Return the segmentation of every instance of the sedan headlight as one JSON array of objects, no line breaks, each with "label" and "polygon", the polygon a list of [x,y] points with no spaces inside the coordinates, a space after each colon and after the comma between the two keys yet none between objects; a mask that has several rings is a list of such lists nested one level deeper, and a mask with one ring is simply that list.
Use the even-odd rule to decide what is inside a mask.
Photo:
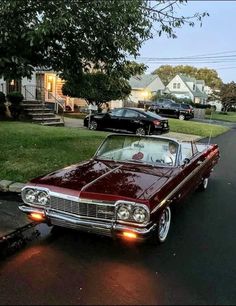
[{"label": "sedan headlight", "polygon": [[31,189],[27,189],[24,193],[24,197],[26,202],[33,203],[35,202],[36,198],[36,194],[37,194],[35,190]]},{"label": "sedan headlight", "polygon": [[123,205],[122,205],[118,208],[117,213],[117,215],[118,219],[123,220],[128,220],[130,217],[130,211],[127,206]]},{"label": "sedan headlight", "polygon": [[33,204],[44,205],[48,204],[48,203],[50,199],[49,193],[45,190],[36,189],[32,188],[26,188],[22,190],[22,197],[23,201],[27,204]]},{"label": "sedan headlight", "polygon": [[41,205],[46,205],[48,203],[49,197],[47,193],[43,191],[41,192],[39,192],[37,196],[37,202]]},{"label": "sedan headlight", "polygon": [[138,207],[134,209],[133,213],[133,217],[135,221],[139,223],[143,223],[143,222],[147,221],[148,217],[148,213],[147,210],[142,207]]}]

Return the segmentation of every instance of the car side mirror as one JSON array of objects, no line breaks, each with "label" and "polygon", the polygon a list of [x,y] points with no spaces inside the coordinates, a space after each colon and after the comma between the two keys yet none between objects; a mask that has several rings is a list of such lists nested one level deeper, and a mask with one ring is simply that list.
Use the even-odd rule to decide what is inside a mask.
[{"label": "car side mirror", "polygon": [[189,164],[190,163],[190,159],[189,158],[185,158],[183,161],[182,166],[185,167],[185,165]]}]

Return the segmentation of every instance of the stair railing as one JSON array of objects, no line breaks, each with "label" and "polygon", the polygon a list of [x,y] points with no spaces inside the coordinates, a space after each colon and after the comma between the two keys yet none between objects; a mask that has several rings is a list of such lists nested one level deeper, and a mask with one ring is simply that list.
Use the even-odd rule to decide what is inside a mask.
[{"label": "stair railing", "polygon": [[[34,99],[40,101],[42,101],[43,106],[43,110],[45,110],[45,96],[48,91],[47,90],[44,86],[30,85],[24,85],[23,88],[25,94],[25,98],[27,101],[27,93]],[[50,92],[53,102],[47,102],[49,103],[53,103],[54,105],[54,112],[58,115],[59,115],[63,123],[64,123],[64,115],[65,107],[64,102],[62,105],[62,102],[52,94]],[[41,96],[39,100],[37,91],[40,92]],[[33,88],[33,92],[29,90],[29,88]],[[44,94],[42,97],[42,90]],[[59,108],[61,111],[61,113],[59,113]]]}]

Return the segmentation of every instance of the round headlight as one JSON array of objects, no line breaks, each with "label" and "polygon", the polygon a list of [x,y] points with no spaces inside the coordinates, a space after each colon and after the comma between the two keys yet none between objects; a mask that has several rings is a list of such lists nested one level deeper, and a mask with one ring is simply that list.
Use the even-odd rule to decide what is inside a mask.
[{"label": "round headlight", "polygon": [[30,202],[31,203],[35,202],[36,197],[36,193],[33,189],[29,189],[25,191],[25,198],[26,202]]},{"label": "round headlight", "polygon": [[140,207],[136,208],[135,208],[133,212],[133,217],[136,222],[141,223],[145,222],[146,221],[148,217],[148,213],[144,208]]},{"label": "round headlight", "polygon": [[118,219],[125,220],[129,219],[130,215],[130,213],[129,209],[125,206],[120,206],[117,211],[117,215]]},{"label": "round headlight", "polygon": [[48,194],[46,192],[42,191],[43,192],[39,192],[37,197],[38,203],[42,205],[46,205],[48,201],[49,197],[48,199]]}]

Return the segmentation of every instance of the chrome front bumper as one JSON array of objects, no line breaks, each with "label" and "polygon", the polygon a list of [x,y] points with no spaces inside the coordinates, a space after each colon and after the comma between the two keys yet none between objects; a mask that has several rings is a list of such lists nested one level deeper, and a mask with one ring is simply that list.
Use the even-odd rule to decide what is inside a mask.
[{"label": "chrome front bumper", "polygon": [[119,224],[116,222],[106,222],[90,220],[84,220],[77,216],[68,215],[62,212],[54,211],[49,210],[49,211],[43,209],[30,207],[31,206],[22,205],[18,208],[26,214],[37,213],[43,214],[45,218],[45,222],[51,225],[53,225],[70,228],[97,234],[112,237],[122,236],[124,232],[131,232],[136,234],[138,240],[144,240],[150,237],[155,229],[157,224],[152,224],[144,228],[140,228]]}]

